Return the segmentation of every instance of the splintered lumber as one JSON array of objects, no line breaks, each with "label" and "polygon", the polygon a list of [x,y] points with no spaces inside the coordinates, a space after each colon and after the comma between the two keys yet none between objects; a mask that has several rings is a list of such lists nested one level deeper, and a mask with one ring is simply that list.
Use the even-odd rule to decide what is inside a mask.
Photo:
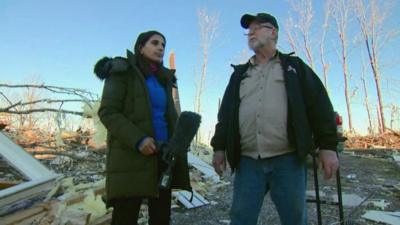
[{"label": "splintered lumber", "polygon": [[8,188],[9,188],[18,184],[20,184],[20,182],[12,181],[0,181],[0,190],[2,190]]},{"label": "splintered lumber", "polygon": [[351,149],[371,149],[369,148],[378,149],[400,149],[400,136],[399,132],[398,132],[390,130],[386,132],[378,134],[362,136],[356,135],[350,135],[346,136],[348,140],[344,143],[346,144],[346,148]]},{"label": "splintered lumber", "polygon": [[[83,201],[86,196],[85,193],[81,193],[77,196],[75,196],[65,200],[66,205],[69,206],[75,204],[76,204]],[[95,196],[103,194],[105,191],[105,187],[99,187],[94,190],[93,189],[94,193]]]},{"label": "splintered lumber", "polygon": [[111,224],[112,214],[113,213],[109,213],[97,219],[92,222],[89,223],[89,225],[109,225]]},{"label": "splintered lumber", "polygon": [[46,204],[41,204],[16,213],[11,214],[4,217],[0,217],[1,224],[9,225],[14,224],[28,224],[32,221],[36,219],[40,216],[43,217],[45,213],[49,210],[49,205],[50,203]]},{"label": "splintered lumber", "polygon": [[[45,203],[41,203],[27,209],[13,213],[4,217],[0,217],[0,225],[27,225],[32,224],[32,222],[44,219],[48,219],[56,224],[65,224],[62,222],[68,221],[75,225],[107,225],[111,220],[111,214],[106,214],[91,221],[94,217],[96,215],[89,211],[81,210],[80,211],[81,207],[75,207],[75,206],[85,202],[85,198],[89,196],[87,193],[80,193],[75,196],[62,200],[55,200]],[[97,196],[104,193],[104,187],[99,187],[93,190],[93,195]]]}]

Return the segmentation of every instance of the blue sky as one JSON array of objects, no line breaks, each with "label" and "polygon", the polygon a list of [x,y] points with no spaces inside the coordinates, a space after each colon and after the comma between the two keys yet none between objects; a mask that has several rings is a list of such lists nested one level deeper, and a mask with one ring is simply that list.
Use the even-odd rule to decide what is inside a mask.
[{"label": "blue sky", "polygon": [[[281,27],[279,46],[284,52],[289,50],[283,24],[291,11],[287,1],[269,0],[255,0],[251,1],[239,0],[222,0],[186,1],[182,0],[112,1],[89,1],[75,0],[65,1],[45,0],[41,1],[27,0],[1,0],[0,5],[0,83],[24,84],[31,77],[38,77],[41,82],[50,85],[87,89],[100,95],[103,84],[93,75],[93,65],[100,57],[125,55],[126,49],[131,49],[138,34],[143,31],[154,29],[164,33],[167,39],[166,53],[174,50],[176,57],[176,64],[183,110],[193,110],[194,94],[195,90],[194,71],[198,68],[199,34],[197,12],[198,8],[206,8],[209,13],[219,13],[219,26],[218,35],[211,50],[208,68],[207,89],[203,101],[204,109],[203,113],[204,129],[211,129],[215,123],[218,100],[222,95],[232,70],[229,64],[237,63],[241,53],[247,46],[244,31],[239,24],[240,17],[245,13],[268,12],[276,16]],[[331,48],[328,47],[329,59],[332,65],[330,85],[332,89],[332,101],[336,109],[345,114],[340,67],[334,48],[337,44],[332,44]],[[351,63],[351,71],[359,71],[359,49],[355,48],[350,52],[354,56]],[[384,71],[390,74],[399,69],[399,61],[389,61],[389,66]],[[321,20],[322,8],[322,1],[315,1],[316,18]],[[399,15],[392,15],[387,26],[396,27],[399,22]],[[366,119],[355,115],[355,125],[362,127]],[[386,57],[390,59],[399,59],[395,51],[387,51]],[[358,100],[354,107],[358,108],[354,113],[364,115]],[[389,47],[400,50],[398,38]],[[392,12],[400,12],[399,4],[396,4]],[[331,33],[327,41],[333,43],[335,37]],[[319,32],[316,25],[315,32]]]}]

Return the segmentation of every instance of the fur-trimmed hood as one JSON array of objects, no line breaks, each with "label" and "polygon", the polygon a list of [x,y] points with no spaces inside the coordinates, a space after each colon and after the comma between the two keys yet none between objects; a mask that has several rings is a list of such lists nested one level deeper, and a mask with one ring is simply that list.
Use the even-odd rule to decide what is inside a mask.
[{"label": "fur-trimmed hood", "polygon": [[127,59],[122,57],[118,57],[112,58],[108,57],[104,57],[99,60],[96,63],[94,67],[94,72],[97,77],[101,80],[103,80],[110,76],[111,73],[118,72],[122,72],[127,70],[129,66]]},{"label": "fur-trimmed hood", "polygon": [[[136,66],[136,58],[134,54],[129,50],[127,50],[127,56],[126,58],[122,57],[113,57],[115,58],[108,57],[104,57],[97,61],[94,67],[94,72],[97,77],[101,80],[103,80],[110,76],[113,73],[118,73],[127,71],[130,68],[128,67],[132,67]],[[162,75],[170,77],[167,79],[171,79],[172,83],[174,87],[177,87],[176,83],[177,79],[175,75],[175,70],[166,68],[162,65],[160,69]]]}]

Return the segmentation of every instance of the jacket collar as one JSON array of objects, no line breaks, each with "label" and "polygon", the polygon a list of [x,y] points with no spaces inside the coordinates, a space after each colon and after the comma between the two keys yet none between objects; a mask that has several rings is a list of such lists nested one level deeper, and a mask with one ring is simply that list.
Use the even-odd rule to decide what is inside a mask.
[{"label": "jacket collar", "polygon": [[129,50],[127,50],[127,57],[128,63],[131,65],[129,66],[136,67],[136,58],[134,54]]},{"label": "jacket collar", "polygon": [[[256,60],[256,56],[254,54],[248,61],[250,64],[250,66],[256,66],[257,64]],[[279,53],[279,52],[277,49],[274,56],[270,58],[270,62],[271,61],[277,58]]]},{"label": "jacket collar", "polygon": [[278,52],[278,55],[281,61],[282,65],[282,67],[286,68],[287,66],[287,62],[290,56],[294,55],[295,53],[296,52],[284,53]]}]

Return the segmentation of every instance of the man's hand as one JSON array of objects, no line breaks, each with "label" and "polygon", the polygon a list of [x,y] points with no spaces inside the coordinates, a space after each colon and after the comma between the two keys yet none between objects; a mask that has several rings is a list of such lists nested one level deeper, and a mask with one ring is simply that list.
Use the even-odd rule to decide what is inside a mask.
[{"label": "man's hand", "polygon": [[226,165],[225,152],[220,150],[216,150],[218,151],[214,151],[212,163],[215,171],[219,176],[222,176],[222,174],[226,169]]},{"label": "man's hand", "polygon": [[141,143],[139,147],[138,147],[140,152],[144,155],[146,156],[154,154],[158,153],[157,152],[157,151],[154,139],[150,137],[146,137]]},{"label": "man's hand", "polygon": [[324,179],[327,180],[331,178],[333,174],[334,174],[337,172],[339,165],[337,154],[335,151],[329,150],[320,150],[319,153],[319,157],[320,165],[324,171]]}]

